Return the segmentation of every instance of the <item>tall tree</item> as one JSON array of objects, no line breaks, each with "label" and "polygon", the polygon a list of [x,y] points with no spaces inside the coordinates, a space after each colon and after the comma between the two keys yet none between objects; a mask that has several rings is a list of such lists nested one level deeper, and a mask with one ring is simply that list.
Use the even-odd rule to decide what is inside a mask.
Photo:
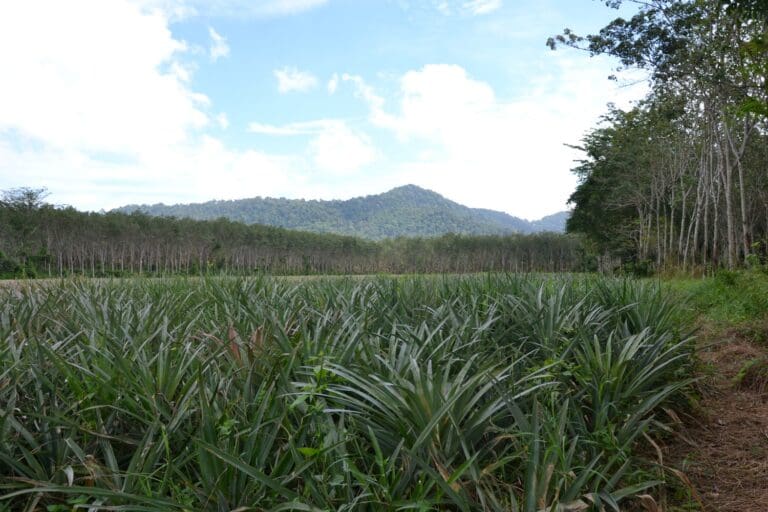
[{"label": "tall tree", "polygon": [[[642,118],[650,129],[642,140],[619,145],[637,129],[614,115],[610,140],[611,151],[601,153],[602,162],[587,154],[590,164],[574,170],[583,177],[581,187],[572,198],[576,206],[574,218],[580,218],[582,208],[594,212],[594,172],[612,177],[600,179],[605,198],[624,198],[621,183],[646,184],[633,191],[644,195],[644,203],[651,216],[634,227],[645,243],[640,242],[634,259],[644,258],[652,234],[656,266],[722,263],[731,268],[743,262],[755,246],[753,242],[765,236],[765,226],[761,223],[760,176],[766,164],[755,157],[766,142],[766,117],[763,112],[766,101],[766,5],[762,0],[648,0],[629,19],[617,18],[595,34],[582,37],[568,29],[547,42],[552,48],[562,45],[582,48],[593,54],[606,54],[618,58],[623,66],[648,70],[651,90],[646,103],[625,115]],[[611,220],[601,219],[614,230],[605,232],[605,237],[634,228],[616,215]],[[634,177],[620,171],[625,162],[632,161]],[[572,222],[571,229],[588,232],[584,225]],[[623,2],[613,1],[605,3],[616,8]],[[636,157],[639,150],[646,158]]]}]

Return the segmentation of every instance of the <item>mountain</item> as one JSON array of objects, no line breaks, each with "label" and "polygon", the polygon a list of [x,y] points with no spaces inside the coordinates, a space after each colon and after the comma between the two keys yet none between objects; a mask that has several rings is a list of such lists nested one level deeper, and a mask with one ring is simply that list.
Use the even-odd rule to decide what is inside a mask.
[{"label": "mountain", "polygon": [[541,219],[534,221],[529,221],[533,232],[541,232],[545,231],[550,232],[565,232],[566,222],[570,215],[570,211],[564,211],[546,216]]},{"label": "mountain", "polygon": [[416,237],[428,237],[451,233],[485,235],[548,231],[563,232],[568,212],[561,212],[536,221],[527,221],[499,211],[470,208],[449,200],[437,193],[412,185],[405,185],[381,194],[342,200],[327,201],[260,197],[236,200],[215,200],[202,203],[167,205],[129,205],[114,210],[126,213],[137,211],[154,216],[170,216],[205,220],[223,217],[249,224],[262,224],[309,231],[352,235],[372,239],[381,239],[401,236]]}]

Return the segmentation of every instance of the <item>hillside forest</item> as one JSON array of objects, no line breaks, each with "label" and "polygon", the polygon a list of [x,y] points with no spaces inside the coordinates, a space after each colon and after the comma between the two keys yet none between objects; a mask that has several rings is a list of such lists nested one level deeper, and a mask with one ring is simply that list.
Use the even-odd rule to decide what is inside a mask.
[{"label": "hillside forest", "polygon": [[241,274],[264,272],[280,274],[360,274],[383,273],[510,271],[518,272],[583,270],[591,264],[585,257],[579,237],[553,233],[494,235],[445,235],[431,238],[407,237],[375,241],[355,237],[298,231],[263,225],[248,225],[223,218],[206,221],[151,216],[141,213],[87,213],[46,203],[44,190],[27,188],[6,191],[0,203],[0,277],[34,277],[80,275],[99,277],[137,275],[194,275],[214,273]]},{"label": "hillside forest", "polygon": [[377,240],[402,236],[413,237],[433,237],[450,233],[468,235],[507,235],[513,233],[531,233],[544,231],[563,232],[568,212],[559,212],[535,221],[529,221],[498,211],[468,207],[450,200],[435,192],[413,185],[404,185],[380,194],[352,198],[347,200],[311,200],[261,197],[233,200],[215,200],[202,203],[166,205],[161,203],[152,205],[127,205],[114,211],[126,213],[140,212],[155,216],[168,216],[201,220],[214,220],[222,217],[248,224],[260,224],[314,232],[347,235]]}]

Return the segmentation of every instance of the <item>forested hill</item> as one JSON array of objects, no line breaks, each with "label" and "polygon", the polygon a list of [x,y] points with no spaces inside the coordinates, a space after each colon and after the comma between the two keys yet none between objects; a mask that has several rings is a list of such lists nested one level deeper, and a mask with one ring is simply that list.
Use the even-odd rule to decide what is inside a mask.
[{"label": "forested hill", "polygon": [[70,207],[58,207],[44,202],[45,189],[20,188],[0,192],[0,278],[46,277],[80,275],[99,277],[145,275],[196,275],[218,273],[244,275],[263,272],[278,274],[322,274],[437,273],[502,271],[511,272],[549,272],[580,271],[594,267],[593,260],[585,251],[580,237],[555,233],[515,234],[503,236],[471,236],[450,234],[438,237],[388,239],[377,241],[342,235],[313,233],[257,224],[250,225],[221,218],[214,220],[191,220],[141,214],[80,212]]},{"label": "forested hill", "polygon": [[446,234],[497,235],[515,233],[530,233],[546,231],[563,232],[569,212],[562,212],[532,222],[497,211],[470,208],[449,200],[435,192],[411,185],[394,188],[386,193],[344,200],[296,200],[280,198],[255,198],[236,200],[218,200],[194,204],[156,205],[129,205],[115,210],[126,213],[138,211],[155,216],[169,216],[202,220],[225,218],[250,224],[261,224],[315,232],[351,235],[376,240],[401,236],[414,237],[428,237]]}]

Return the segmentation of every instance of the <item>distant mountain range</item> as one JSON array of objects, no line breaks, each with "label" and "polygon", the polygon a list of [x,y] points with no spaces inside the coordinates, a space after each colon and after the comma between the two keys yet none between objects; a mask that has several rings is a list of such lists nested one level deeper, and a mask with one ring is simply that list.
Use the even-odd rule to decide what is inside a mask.
[{"label": "distant mountain range", "polygon": [[262,224],[315,232],[351,235],[375,240],[402,236],[413,237],[431,237],[448,233],[484,235],[543,232],[563,232],[570,212],[564,211],[531,222],[494,210],[470,208],[450,200],[435,192],[412,185],[405,185],[381,194],[342,200],[309,200],[260,197],[236,200],[215,200],[202,203],[167,205],[163,204],[145,205],[129,205],[114,210],[126,213],[137,211],[154,216],[167,216],[205,220],[223,217],[249,224]]}]

